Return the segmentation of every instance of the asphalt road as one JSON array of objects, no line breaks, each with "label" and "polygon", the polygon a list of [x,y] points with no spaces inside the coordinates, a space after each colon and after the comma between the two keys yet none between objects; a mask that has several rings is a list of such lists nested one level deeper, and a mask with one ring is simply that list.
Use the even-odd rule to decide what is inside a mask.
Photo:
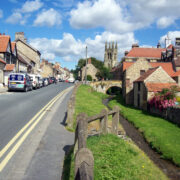
[{"label": "asphalt road", "polygon": [[61,81],[61,83],[49,85],[40,89],[27,92],[13,92],[5,94],[1,94],[0,97],[0,151],[9,141],[26,123],[41,109],[53,98],[59,93],[65,89],[73,85],[68,83],[62,83]]}]

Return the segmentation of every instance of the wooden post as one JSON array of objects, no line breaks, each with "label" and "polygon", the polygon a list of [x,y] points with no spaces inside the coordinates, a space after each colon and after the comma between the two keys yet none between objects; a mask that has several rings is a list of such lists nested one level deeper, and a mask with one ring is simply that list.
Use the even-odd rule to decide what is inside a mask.
[{"label": "wooden post", "polygon": [[75,180],[93,180],[93,178],[94,160],[92,152],[90,150],[86,148],[82,148],[76,153],[75,160]]},{"label": "wooden post", "polygon": [[102,134],[107,134],[108,120],[108,113],[106,109],[103,109],[101,112],[101,113],[104,117],[101,119],[100,120],[100,130]]},{"label": "wooden post", "polygon": [[78,115],[77,124],[78,122],[78,149],[83,148],[87,147],[86,146],[87,132],[88,121],[87,123],[87,115],[84,113],[82,113]]},{"label": "wooden post", "polygon": [[120,107],[116,106],[112,109],[116,112],[112,115],[112,134],[118,135],[118,130],[119,116],[119,108]]}]

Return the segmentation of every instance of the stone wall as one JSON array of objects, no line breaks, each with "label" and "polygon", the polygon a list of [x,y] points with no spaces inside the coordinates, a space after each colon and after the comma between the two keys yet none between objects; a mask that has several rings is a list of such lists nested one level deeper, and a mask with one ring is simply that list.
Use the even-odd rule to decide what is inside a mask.
[{"label": "stone wall", "polygon": [[4,71],[3,71],[5,66],[6,65],[0,62],[0,84],[3,84],[4,82]]},{"label": "stone wall", "polygon": [[[90,75],[92,78],[92,80],[97,80],[96,74],[98,71],[96,67],[92,64],[87,64],[87,75]],[[82,75],[81,80],[83,81],[85,78],[85,71],[86,67],[84,66],[82,69]]]},{"label": "stone wall", "polygon": [[149,112],[153,114],[158,115],[173,123],[178,125],[179,127],[180,125],[180,107],[171,107],[167,108],[167,110],[160,111],[160,110],[153,107],[154,108],[149,108]]},{"label": "stone wall", "polygon": [[[127,69],[123,80],[124,81],[123,84],[125,85],[125,89],[124,91],[126,92],[123,92],[124,96],[126,96],[126,104],[133,104],[133,94],[134,96],[133,89],[133,82],[140,77],[140,70],[144,70],[147,71],[150,67],[151,69],[151,65],[143,58],[138,60]],[[129,82],[127,86],[126,84],[126,80],[129,79]]]}]

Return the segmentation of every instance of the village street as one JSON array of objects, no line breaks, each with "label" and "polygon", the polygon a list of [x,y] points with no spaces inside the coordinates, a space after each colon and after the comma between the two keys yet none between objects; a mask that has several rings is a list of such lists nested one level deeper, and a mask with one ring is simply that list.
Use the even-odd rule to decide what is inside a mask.
[{"label": "village street", "polygon": [[[1,174],[0,179],[21,179],[25,179],[25,173],[29,179],[33,176],[44,179],[48,179],[50,177],[56,176],[56,178],[60,178],[61,173],[59,169],[59,163],[63,162],[64,154],[63,147],[72,143],[73,136],[65,130],[63,123],[66,117],[66,113],[67,103],[72,90],[72,84],[60,82],[43,88],[25,93],[23,92],[9,92],[4,94],[0,94],[0,158],[0,168]],[[46,168],[49,166],[49,162],[58,162],[53,164],[52,169],[58,168],[56,172],[52,172],[51,168]],[[53,151],[53,159],[46,154]],[[37,175],[39,167],[42,171],[42,176],[39,174]],[[46,148],[42,148],[42,140],[45,147]],[[45,160],[42,156],[46,157]],[[34,165],[30,166],[34,163]],[[49,169],[49,171],[45,170]]]}]

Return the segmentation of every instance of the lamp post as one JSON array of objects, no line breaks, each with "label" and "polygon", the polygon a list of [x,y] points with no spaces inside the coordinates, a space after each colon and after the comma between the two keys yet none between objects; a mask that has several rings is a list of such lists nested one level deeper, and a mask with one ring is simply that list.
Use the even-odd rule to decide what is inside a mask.
[{"label": "lamp post", "polygon": [[85,84],[87,84],[87,45],[86,47],[86,60],[85,73]]}]

